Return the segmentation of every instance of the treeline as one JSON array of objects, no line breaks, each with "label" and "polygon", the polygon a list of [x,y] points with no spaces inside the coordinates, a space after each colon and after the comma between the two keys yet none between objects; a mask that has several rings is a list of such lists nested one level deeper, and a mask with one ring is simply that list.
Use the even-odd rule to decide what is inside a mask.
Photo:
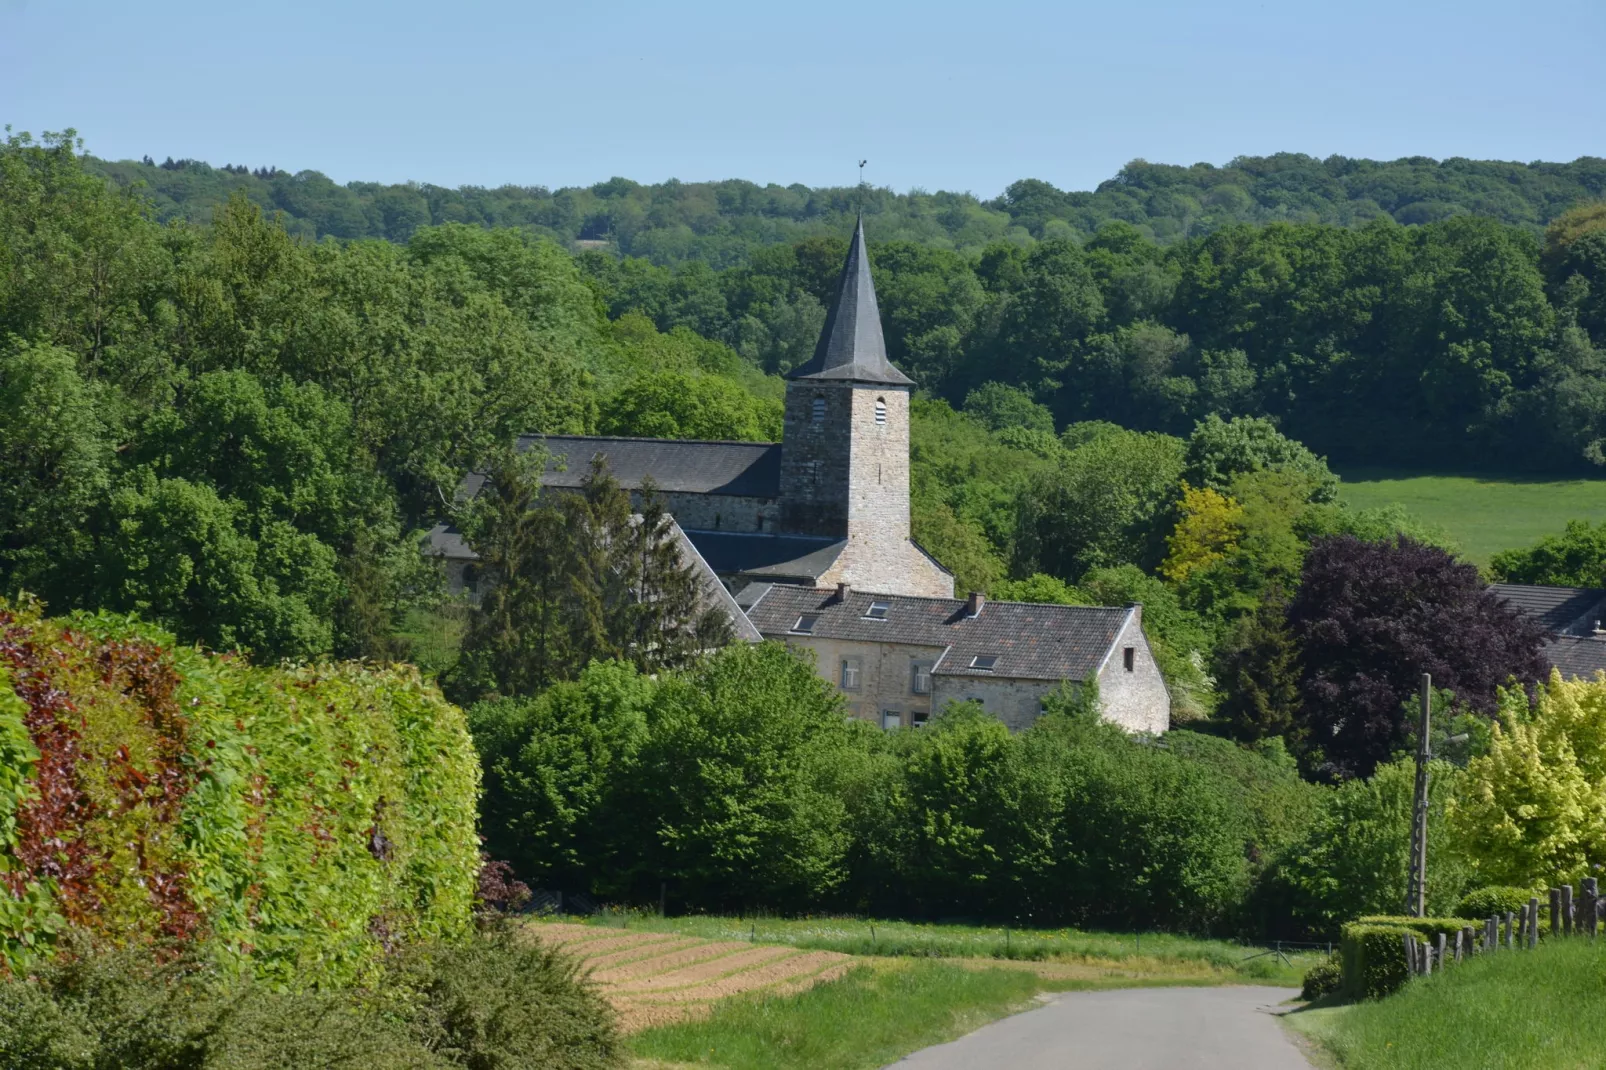
[{"label": "treeline", "polygon": [[197,160],[90,161],[92,168],[126,186],[141,183],[162,218],[203,223],[239,189],[262,208],[286,212],[292,232],[309,237],[407,239],[418,227],[456,222],[492,227],[521,227],[565,243],[577,240],[608,242],[622,253],[664,263],[696,259],[719,267],[742,263],[763,246],[843,233],[860,204],[877,218],[880,237],[976,253],[992,241],[1088,237],[1111,221],[1124,221],[1160,243],[1200,236],[1235,223],[1299,222],[1356,225],[1387,217],[1403,224],[1429,223],[1468,212],[1536,232],[1568,207],[1606,195],[1606,160],[1584,156],[1570,163],[1521,163],[1414,157],[1383,161],[1284,153],[1265,157],[1239,157],[1222,167],[1201,163],[1186,167],[1135,160],[1093,191],[1065,191],[1039,179],[1022,179],[988,202],[960,193],[755,184],[744,181],[638,183],[619,177],[587,187],[443,187],[427,184],[336,183],[317,171],[227,164],[218,168]]},{"label": "treeline", "polygon": [[[1099,418],[1137,429],[1181,433],[1205,416],[1264,416],[1320,453],[1348,462],[1587,468],[1601,461],[1606,415],[1606,206],[1590,205],[1562,215],[1539,240],[1525,230],[1469,214],[1413,228],[1383,220],[1357,229],[1318,224],[1236,225],[1164,247],[1123,222],[1108,223],[1084,243],[1055,239],[1027,247],[999,241],[976,255],[895,239],[872,217],[867,224],[890,356],[926,390],[957,405],[989,382],[1018,388],[1047,410],[1055,425]],[[672,268],[591,251],[579,259],[616,314],[639,309],[665,331],[679,325],[725,342],[769,371],[780,372],[808,358],[846,242],[839,236],[763,248],[744,266],[717,272],[699,261]]]}]

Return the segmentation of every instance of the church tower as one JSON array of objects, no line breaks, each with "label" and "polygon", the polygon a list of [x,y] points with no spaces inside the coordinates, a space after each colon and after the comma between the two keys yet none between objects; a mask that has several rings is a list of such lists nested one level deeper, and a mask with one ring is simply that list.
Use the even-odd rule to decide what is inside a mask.
[{"label": "church tower", "polygon": [[786,389],[780,481],[781,531],[845,539],[847,543],[836,563],[820,580],[822,587],[843,582],[871,592],[950,597],[953,578],[910,540],[909,403],[914,382],[888,362],[861,218],[858,223],[838,283],[837,292],[812,358],[789,374]]}]

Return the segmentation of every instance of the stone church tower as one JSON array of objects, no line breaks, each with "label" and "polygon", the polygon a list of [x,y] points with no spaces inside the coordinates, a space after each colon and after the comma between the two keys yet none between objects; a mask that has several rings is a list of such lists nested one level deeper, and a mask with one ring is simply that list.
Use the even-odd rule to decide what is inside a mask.
[{"label": "stone church tower", "polygon": [[786,389],[779,489],[782,531],[847,540],[845,548],[817,585],[844,583],[871,592],[951,598],[953,577],[910,540],[909,402],[914,382],[888,362],[861,217],[840,276],[837,293],[812,359],[790,373]]}]

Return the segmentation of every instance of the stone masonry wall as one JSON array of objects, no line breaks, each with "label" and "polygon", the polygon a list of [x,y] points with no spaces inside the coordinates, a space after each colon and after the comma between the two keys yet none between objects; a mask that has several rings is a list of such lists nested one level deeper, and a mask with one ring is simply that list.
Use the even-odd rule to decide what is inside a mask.
[{"label": "stone masonry wall", "polygon": [[[725,495],[677,492],[660,492],[667,508],[683,529],[743,532],[776,532],[781,510],[776,499]],[[641,508],[638,496],[633,493],[632,498],[636,508]]]},{"label": "stone masonry wall", "polygon": [[[854,717],[880,725],[884,711],[897,711],[902,726],[912,726],[916,714],[929,716],[934,708],[932,694],[917,695],[912,691],[914,661],[935,662],[944,648],[904,644],[860,642],[787,635],[784,640],[794,648],[812,651],[816,659],[816,669],[820,676],[840,690]],[[860,665],[859,688],[853,691],[841,690],[842,661],[846,658],[858,658]]]},{"label": "stone masonry wall", "polygon": [[[1131,732],[1145,732],[1158,735],[1168,731],[1170,726],[1170,695],[1141,626],[1141,607],[1136,607],[1118,635],[1110,656],[1098,677],[1100,699],[1104,718]],[[1131,672],[1125,669],[1124,652],[1129,646],[1133,650],[1134,666]]]},{"label": "stone masonry wall", "polygon": [[935,699],[938,711],[951,702],[977,701],[981,703],[986,712],[1002,720],[1011,731],[1022,731],[1031,726],[1041,715],[1042,699],[1059,688],[1059,682],[1053,681],[943,676],[936,678]]},{"label": "stone masonry wall", "polygon": [[[853,409],[854,388],[848,383],[807,381],[796,381],[787,383],[784,407],[780,488],[781,528],[783,532],[841,538],[848,532],[848,492],[850,459],[855,415]],[[825,401],[824,419],[819,423],[812,422],[814,400]]]}]

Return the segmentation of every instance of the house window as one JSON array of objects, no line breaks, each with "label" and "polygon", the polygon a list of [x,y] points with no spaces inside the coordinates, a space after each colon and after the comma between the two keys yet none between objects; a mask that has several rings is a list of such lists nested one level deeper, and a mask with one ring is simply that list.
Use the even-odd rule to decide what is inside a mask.
[{"label": "house window", "polygon": [[826,408],[826,400],[822,397],[817,397],[813,399],[811,406],[811,422],[816,425],[823,424],[825,418]]},{"label": "house window", "polygon": [[911,693],[918,695],[931,694],[931,676],[933,665],[932,661],[911,661]]},{"label": "house window", "polygon": [[885,399],[878,398],[875,402],[874,412],[875,424],[884,425],[887,421],[887,413]]},{"label": "house window", "polygon": [[996,665],[998,659],[998,655],[975,655],[970,664],[970,668],[982,671],[993,671]]},{"label": "house window", "polygon": [[812,634],[819,618],[819,614],[812,614],[806,613],[801,615],[791,630],[795,633],[806,634]]},{"label": "house window", "polygon": [[1125,671],[1130,672],[1135,671],[1135,647],[1128,646],[1123,649],[1123,662]]},{"label": "house window", "polygon": [[902,726],[902,716],[900,711],[894,710],[882,710],[882,726],[884,730],[889,731],[898,728]]},{"label": "house window", "polygon": [[463,589],[470,594],[475,594],[479,593],[481,574],[480,566],[473,564],[464,565],[462,575]]},{"label": "house window", "polygon": [[883,620],[887,619],[890,608],[890,603],[885,601],[873,601],[864,615],[866,619],[879,620]]},{"label": "house window", "polygon": [[854,657],[841,659],[840,685],[843,690],[850,691],[856,691],[860,688],[861,665],[861,659]]},{"label": "house window", "polygon": [[917,729],[926,727],[929,719],[929,713],[926,711],[913,711],[911,717],[912,727]]}]

